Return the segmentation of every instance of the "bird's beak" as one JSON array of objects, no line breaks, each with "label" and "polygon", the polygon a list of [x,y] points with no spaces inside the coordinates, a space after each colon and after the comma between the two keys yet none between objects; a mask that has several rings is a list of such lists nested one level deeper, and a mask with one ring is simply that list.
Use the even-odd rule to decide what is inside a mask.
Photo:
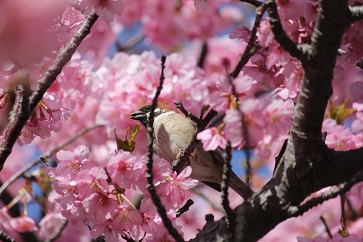
[{"label": "bird's beak", "polygon": [[146,114],[142,111],[137,111],[135,112],[130,114],[131,118],[132,119],[137,120],[141,120],[145,118],[146,116]]}]

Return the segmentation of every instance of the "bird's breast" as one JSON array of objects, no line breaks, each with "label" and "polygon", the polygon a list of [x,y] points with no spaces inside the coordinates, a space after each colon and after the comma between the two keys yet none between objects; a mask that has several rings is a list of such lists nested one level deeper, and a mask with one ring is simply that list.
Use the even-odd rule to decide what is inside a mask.
[{"label": "bird's breast", "polygon": [[155,137],[154,148],[155,153],[159,155],[170,162],[175,160],[180,151],[185,149],[190,143],[196,131],[195,124],[188,118],[183,115],[174,112],[170,112],[164,113],[156,117],[154,123],[154,133]]}]

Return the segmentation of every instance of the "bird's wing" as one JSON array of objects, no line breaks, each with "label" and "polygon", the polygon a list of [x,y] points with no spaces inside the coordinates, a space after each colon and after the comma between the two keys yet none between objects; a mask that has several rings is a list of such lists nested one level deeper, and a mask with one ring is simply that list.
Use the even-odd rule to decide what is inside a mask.
[{"label": "bird's wing", "polygon": [[[229,186],[241,196],[245,199],[246,199],[252,196],[254,192],[249,186],[245,183],[231,170],[229,170],[227,174],[229,177]],[[223,167],[225,160],[219,148],[214,151],[212,151],[208,152],[212,155],[214,161],[218,167],[220,167],[223,172]]]}]

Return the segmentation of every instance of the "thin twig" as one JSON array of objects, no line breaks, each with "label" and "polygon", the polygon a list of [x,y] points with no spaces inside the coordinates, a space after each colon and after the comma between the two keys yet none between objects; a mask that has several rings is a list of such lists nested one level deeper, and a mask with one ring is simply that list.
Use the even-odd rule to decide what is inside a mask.
[{"label": "thin twig", "polygon": [[339,195],[340,199],[341,211],[341,223],[342,229],[345,233],[347,230],[346,222],[345,207],[345,195],[344,193]]},{"label": "thin twig", "polygon": [[[257,12],[254,24],[251,32],[250,37],[245,50],[233,71],[229,75],[227,78],[229,78],[232,89],[232,94],[235,98],[237,103],[239,99],[238,94],[233,83],[233,79],[236,79],[242,69],[247,63],[250,58],[257,52],[260,47],[256,45],[256,38],[257,30],[260,24],[263,15],[266,10],[267,6],[260,3],[258,6]],[[252,168],[250,160],[249,145],[248,131],[244,115],[240,110],[242,117],[242,132],[244,137],[245,143],[243,149],[245,153],[246,157],[246,185],[250,185],[252,177]]]},{"label": "thin twig", "polygon": [[296,217],[301,215],[310,209],[328,200],[336,197],[340,194],[342,194],[350,190],[352,186],[353,186],[359,182],[363,181],[363,171],[360,171],[354,175],[352,179],[337,186],[337,187],[333,188],[328,192],[323,194],[319,197],[310,199],[310,200],[299,206],[292,206],[288,209],[289,217]]},{"label": "thin twig", "polygon": [[0,230],[0,240],[4,242],[15,242],[15,240],[8,235],[3,231]]},{"label": "thin twig", "polygon": [[187,212],[189,209],[194,203],[194,201],[190,199],[188,199],[186,203],[179,209],[176,212],[176,217],[180,217],[183,213]]},{"label": "thin twig", "polygon": [[252,56],[257,52],[260,47],[256,45],[256,38],[257,30],[260,24],[263,15],[266,10],[266,5],[264,4],[258,8],[254,24],[251,32],[250,37],[245,50],[243,54],[239,60],[235,68],[229,75],[232,79],[234,79],[238,76],[242,69],[247,63]]},{"label": "thin twig", "polygon": [[[243,150],[245,154],[246,158],[246,163],[245,161],[246,167],[246,183],[249,187],[251,185],[252,173],[252,169],[250,155],[249,149],[250,145],[247,126],[244,113],[239,109],[237,109],[241,115],[241,121],[242,125],[241,129],[244,141]],[[235,86],[233,82],[233,78],[230,74],[227,78],[229,79],[233,96],[235,100],[232,101],[235,101],[238,105],[239,101],[239,96],[236,90]]]},{"label": "thin twig", "polygon": [[276,41],[280,44],[280,46],[292,56],[302,61],[305,57],[303,51],[302,52],[303,45],[298,45],[289,38],[283,28],[280,19],[277,9],[277,5],[275,1],[276,0],[269,0],[264,3],[265,4],[263,5],[267,7],[267,11],[269,15],[268,19],[273,33]]},{"label": "thin twig", "polygon": [[320,216],[320,219],[324,225],[326,231],[330,239],[332,239],[332,235],[330,230],[328,226],[324,217],[322,216]]},{"label": "thin twig", "polygon": [[71,39],[59,52],[54,62],[48,69],[43,76],[39,81],[34,91],[26,102],[29,101],[29,105],[23,106],[22,107],[27,112],[19,113],[17,121],[13,123],[9,122],[8,126],[10,126],[9,131],[3,141],[1,145],[0,152],[0,171],[1,171],[6,160],[12,151],[12,149],[24,126],[26,122],[29,118],[47,90],[56,79],[62,70],[65,65],[69,62],[72,56],[75,52],[77,48],[83,40],[90,32],[91,28],[97,19],[99,17],[95,14],[86,17],[82,25],[78,31],[73,35]]},{"label": "thin twig", "polygon": [[208,52],[208,46],[207,42],[203,42],[201,51],[198,61],[197,66],[201,68],[202,69],[204,68],[205,62]]},{"label": "thin twig", "polygon": [[280,150],[278,155],[275,158],[275,164],[274,168],[273,173],[274,174],[277,168],[280,163],[281,160],[286,150],[288,139],[286,139],[283,144]]},{"label": "thin twig", "polygon": [[199,118],[194,115],[186,110],[181,101],[176,101],[173,103],[177,106],[175,107],[178,108],[186,117],[190,118],[193,122],[198,123],[200,121]]},{"label": "thin twig", "polygon": [[5,190],[5,189],[26,172],[38,164],[42,162],[44,157],[50,157],[57,151],[61,149],[70,144],[83,135],[92,130],[99,127],[101,127],[104,125],[98,125],[96,124],[82,130],[72,137],[55,147],[51,150],[43,154],[38,158],[25,166],[12,175],[0,188],[0,196]]},{"label": "thin twig", "polygon": [[239,0],[242,2],[248,3],[255,6],[256,7],[260,7],[258,6],[262,5],[262,2],[261,2],[257,0]]},{"label": "thin twig", "polygon": [[229,179],[228,173],[231,169],[232,149],[230,142],[228,142],[226,146],[226,158],[223,165],[222,181],[221,186],[221,193],[222,205],[226,213],[225,221],[230,235],[229,241],[234,241],[234,233],[236,222],[235,217],[229,203],[228,195]]},{"label": "thin twig", "polygon": [[352,214],[350,217],[352,220],[356,220],[358,217],[357,211],[354,210],[356,209],[354,209],[352,204],[349,198],[350,197],[346,197],[346,199],[347,205],[349,209]]},{"label": "thin twig", "polygon": [[159,96],[163,87],[163,82],[165,78],[164,73],[166,57],[162,55],[161,62],[161,73],[159,82],[159,86],[158,86],[152,103],[150,115],[147,127],[147,130],[149,138],[149,142],[147,148],[148,151],[147,156],[147,165],[146,174],[147,184],[147,188],[150,194],[152,200],[159,214],[163,221],[164,225],[168,231],[171,236],[178,242],[184,242],[183,238],[180,234],[175,228],[170,220],[167,215],[166,210],[157,194],[153,181],[152,166],[153,168],[153,146],[155,137],[154,136],[154,129],[153,125],[154,121],[154,110],[156,109]]}]

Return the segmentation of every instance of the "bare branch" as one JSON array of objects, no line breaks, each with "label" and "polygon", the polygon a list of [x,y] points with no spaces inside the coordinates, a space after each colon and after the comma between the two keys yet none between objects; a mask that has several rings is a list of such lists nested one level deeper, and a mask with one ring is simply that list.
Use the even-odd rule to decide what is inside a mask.
[{"label": "bare branch", "polygon": [[295,57],[300,60],[303,60],[305,57],[302,51],[302,46],[300,46],[295,43],[288,37],[283,29],[277,9],[277,5],[275,1],[276,0],[269,0],[264,3],[265,4],[266,4],[269,17],[268,19],[273,33],[276,41],[280,44],[283,49],[288,52],[291,56]]},{"label": "bare branch", "polygon": [[197,66],[203,69],[205,64],[205,62],[208,52],[208,46],[207,42],[203,42],[201,52],[199,57],[198,60]]},{"label": "bare branch", "polygon": [[341,185],[331,189],[329,192],[325,193],[319,197],[311,199],[300,206],[295,206],[291,207],[288,209],[289,213],[289,217],[296,217],[301,215],[310,209],[330,199],[337,197],[337,196],[346,192],[350,190],[353,186],[359,182],[363,181],[363,171],[360,171],[350,180],[341,184]]},{"label": "bare branch", "polygon": [[258,28],[262,19],[262,17],[265,11],[267,6],[264,4],[258,8],[254,24],[251,32],[250,37],[245,50],[243,54],[239,60],[235,68],[229,75],[232,79],[234,79],[238,76],[242,69],[247,63],[250,58],[257,52],[260,47],[255,44],[257,31]]},{"label": "bare branch", "polygon": [[[322,139],[321,128],[327,103],[332,93],[332,80],[337,52],[343,35],[350,25],[349,12],[346,0],[331,1],[327,0],[320,0],[318,16],[311,40],[311,45],[297,46],[292,41],[287,44],[287,50],[291,47],[290,51],[291,55],[301,59],[304,70],[304,76],[301,82],[300,92],[295,107],[291,129],[285,152],[276,168],[270,181],[261,188],[252,198],[247,200],[233,211],[236,219],[235,241],[256,241],[266,234],[278,224],[290,217],[300,215],[312,207],[317,205],[348,190],[355,184],[363,180],[363,165],[361,161],[363,153],[363,148],[344,152],[338,152],[328,149]],[[214,241],[218,238],[223,238],[227,236],[227,232],[224,218],[219,221],[211,223],[201,231],[193,241]],[[270,22],[272,27],[283,32],[277,13],[275,1],[269,0],[264,3],[269,5]],[[319,198],[313,199],[299,206],[310,194],[325,187],[341,184],[331,192]],[[284,39],[287,35],[278,36],[274,31],[276,39]]]},{"label": "bare branch", "polygon": [[222,181],[221,186],[221,193],[222,205],[226,213],[226,215],[225,219],[227,227],[229,231],[229,241],[234,241],[234,232],[236,224],[235,221],[235,217],[229,203],[228,196],[229,178],[228,173],[231,169],[232,149],[230,142],[228,142],[226,148],[226,156],[227,156],[223,165]]},{"label": "bare branch", "polygon": [[0,149],[0,172],[2,169],[7,157],[9,156],[15,143],[17,139],[21,133],[22,128],[30,116],[28,116],[29,112],[28,107],[29,109],[29,98],[31,94],[30,85],[28,80],[28,76],[20,76],[19,79],[21,80],[15,80],[20,82],[15,89],[15,93],[16,97],[15,102],[13,106],[13,110],[11,111],[8,124],[4,132],[4,137]]},{"label": "bare branch", "polygon": [[189,118],[196,123],[200,122],[199,121],[199,118],[194,115],[186,110],[181,101],[177,101],[173,103],[176,105],[176,109],[177,107],[185,116]]},{"label": "bare branch", "polygon": [[329,228],[324,217],[322,216],[320,216],[320,219],[324,225],[326,231],[330,239],[332,239],[332,237],[333,237]]},{"label": "bare branch", "polygon": [[[22,112],[18,114],[18,118],[14,123],[10,122],[9,123],[6,134],[0,148],[0,172],[7,158],[10,154],[15,143],[20,134],[22,129],[27,121],[42,98],[47,89],[48,89],[62,70],[65,65],[69,61],[79,45],[83,40],[89,33],[91,28],[97,19],[99,17],[95,14],[92,15],[86,17],[82,25],[79,30],[75,33],[69,42],[59,52],[54,62],[48,69],[44,75],[39,81],[34,91],[29,98],[23,98],[22,103]],[[26,94],[26,89],[25,91],[22,95]]]},{"label": "bare branch", "polygon": [[262,2],[261,2],[257,0],[239,0],[242,2],[248,3],[255,6],[256,7],[260,7],[258,6],[262,5]]},{"label": "bare branch", "polygon": [[6,242],[14,242],[16,241],[4,232],[5,231],[0,231],[0,240]]},{"label": "bare branch", "polygon": [[190,199],[188,199],[186,203],[179,209],[176,212],[176,217],[180,217],[183,213],[187,212],[189,209],[194,203],[194,201]]},{"label": "bare branch", "polygon": [[153,168],[153,146],[155,138],[154,135],[154,129],[153,125],[154,121],[154,110],[156,109],[159,96],[163,87],[163,82],[165,78],[164,73],[166,57],[162,55],[161,62],[161,73],[159,82],[159,86],[157,88],[154,98],[152,102],[151,110],[149,120],[147,127],[148,136],[149,138],[149,142],[147,148],[148,151],[147,156],[147,165],[146,174],[147,184],[147,188],[150,193],[151,199],[156,207],[159,214],[163,221],[164,225],[168,231],[171,236],[178,242],[185,242],[181,234],[177,231],[170,220],[167,215],[166,210],[157,194],[153,181],[152,166]]}]

